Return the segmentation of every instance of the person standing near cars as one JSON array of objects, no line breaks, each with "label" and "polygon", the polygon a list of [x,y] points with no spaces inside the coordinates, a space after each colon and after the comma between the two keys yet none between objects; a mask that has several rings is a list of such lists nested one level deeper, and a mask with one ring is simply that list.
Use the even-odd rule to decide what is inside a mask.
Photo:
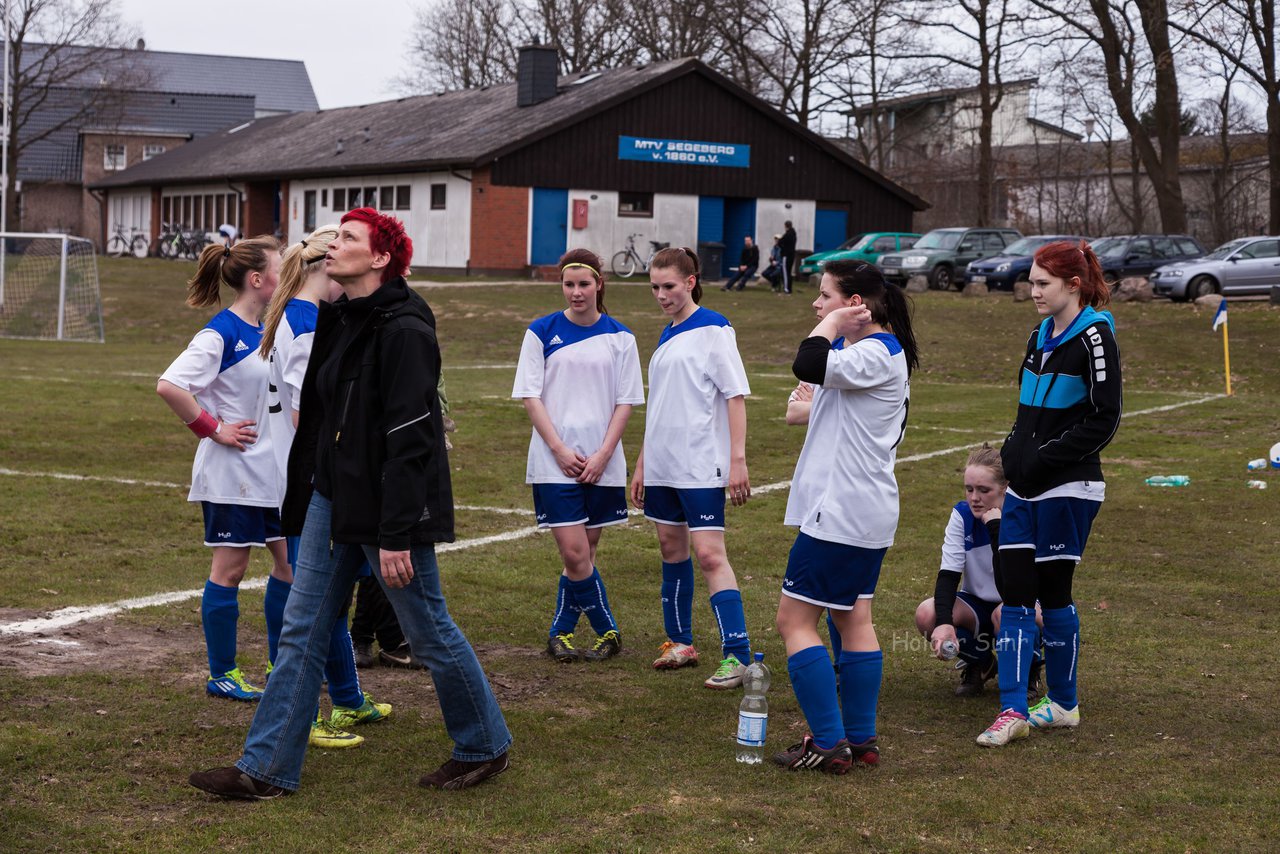
[{"label": "person standing near cars", "polygon": [[797,236],[791,221],[785,221],[784,230],[779,245],[782,262],[782,294],[792,294],[792,278],[795,260]]}]

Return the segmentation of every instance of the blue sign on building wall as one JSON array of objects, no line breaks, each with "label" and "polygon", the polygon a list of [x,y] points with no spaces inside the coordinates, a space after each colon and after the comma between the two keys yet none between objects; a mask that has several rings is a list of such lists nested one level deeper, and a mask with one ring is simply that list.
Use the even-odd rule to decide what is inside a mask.
[{"label": "blue sign on building wall", "polygon": [[750,164],[750,146],[745,144],[663,139],[619,136],[619,159],[671,164],[682,164],[747,168]]}]

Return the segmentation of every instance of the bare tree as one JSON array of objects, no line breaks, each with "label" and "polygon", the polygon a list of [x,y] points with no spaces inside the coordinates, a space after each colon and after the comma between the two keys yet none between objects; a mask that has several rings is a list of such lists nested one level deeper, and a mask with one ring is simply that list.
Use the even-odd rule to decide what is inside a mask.
[{"label": "bare tree", "polygon": [[12,0],[4,5],[10,22],[11,78],[8,130],[8,159],[5,165],[9,183],[6,188],[7,222],[17,223],[17,197],[14,191],[21,155],[33,145],[68,128],[91,124],[110,126],[118,124],[124,111],[127,92],[141,85],[145,75],[131,62],[130,53],[119,49],[136,40],[136,32],[119,18],[114,0]]},{"label": "bare tree", "polygon": [[396,87],[407,94],[481,87],[507,81],[514,76],[516,61],[513,22],[515,10],[507,0],[443,0],[434,4],[421,7],[416,11],[409,47],[410,69],[395,80]]},{"label": "bare tree", "polygon": [[[1269,213],[1269,234],[1280,234],[1280,73],[1277,68],[1277,25],[1275,0],[1214,0],[1207,10],[1203,2],[1190,3],[1185,0],[1179,4],[1179,13],[1170,22],[1170,26],[1210,47],[1253,82],[1265,97],[1268,140],[1267,150],[1270,192]],[[1233,38],[1233,34],[1241,34],[1243,38]]]},{"label": "bare tree", "polygon": [[539,42],[558,46],[560,53],[560,66],[563,73],[582,72],[635,64],[641,58],[641,50],[631,37],[630,26],[633,5],[625,0],[517,0],[516,27],[522,43]]}]

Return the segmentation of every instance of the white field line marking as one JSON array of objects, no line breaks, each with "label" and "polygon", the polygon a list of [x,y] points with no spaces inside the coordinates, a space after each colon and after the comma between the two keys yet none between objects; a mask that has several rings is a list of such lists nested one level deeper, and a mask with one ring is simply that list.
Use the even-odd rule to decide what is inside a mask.
[{"label": "white field line marking", "polygon": [[27,477],[36,477],[75,481],[88,481],[112,483],[126,485],[136,485],[163,488],[186,489],[190,486],[176,483],[77,474],[54,472],[31,472],[0,468],[0,475]]},{"label": "white field line marking", "polygon": [[[84,621],[98,619],[128,610],[185,601],[202,595],[203,588],[191,590],[170,592],[94,606],[65,608],[52,612],[46,617],[10,623],[0,623],[0,635],[29,634],[56,630]],[[494,543],[518,540],[538,533],[540,529],[534,525],[507,532],[440,545],[436,552],[441,553],[480,547]],[[1220,393],[1189,401],[1126,413],[1126,417],[1173,410],[1225,398],[1225,394]],[[981,443],[969,443],[964,445],[906,456],[898,459],[899,464],[926,460],[970,449]],[[790,480],[760,486],[752,489],[752,495],[766,494],[790,488]],[[240,588],[249,590],[265,588],[266,578],[257,578],[241,583]],[[509,512],[499,508],[473,508]],[[631,510],[629,515],[640,515],[640,511]],[[70,475],[68,479],[89,479]],[[10,473],[8,469],[0,469],[0,474]]]}]

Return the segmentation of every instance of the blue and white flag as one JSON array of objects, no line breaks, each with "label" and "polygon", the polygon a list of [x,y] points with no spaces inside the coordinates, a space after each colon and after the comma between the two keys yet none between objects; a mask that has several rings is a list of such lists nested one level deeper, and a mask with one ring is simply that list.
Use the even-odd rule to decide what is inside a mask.
[{"label": "blue and white flag", "polygon": [[1217,310],[1213,318],[1212,326],[1212,330],[1216,332],[1219,327],[1227,322],[1227,302],[1225,296],[1221,301]]}]

